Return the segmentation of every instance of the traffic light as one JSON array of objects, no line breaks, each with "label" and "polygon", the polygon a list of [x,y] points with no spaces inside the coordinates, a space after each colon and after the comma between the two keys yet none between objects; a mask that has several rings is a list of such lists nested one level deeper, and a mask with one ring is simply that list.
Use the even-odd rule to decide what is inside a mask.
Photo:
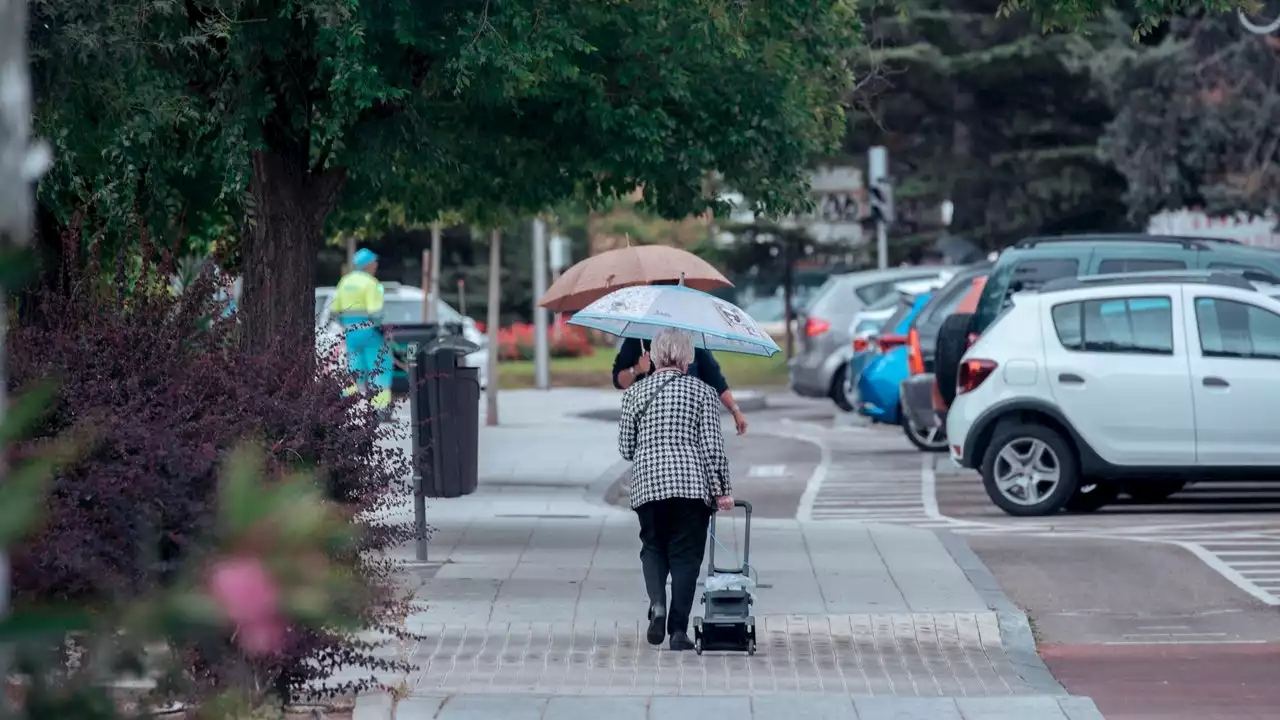
[{"label": "traffic light", "polygon": [[894,221],[894,208],[892,187],[886,179],[871,185],[869,192],[870,210],[872,219],[890,226]]}]

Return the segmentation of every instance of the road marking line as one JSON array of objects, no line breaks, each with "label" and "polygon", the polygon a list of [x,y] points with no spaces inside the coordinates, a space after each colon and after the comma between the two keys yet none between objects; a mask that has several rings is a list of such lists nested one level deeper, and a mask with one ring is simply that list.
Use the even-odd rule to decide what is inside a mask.
[{"label": "road marking line", "polygon": [[1175,541],[1170,543],[1179,546],[1200,558],[1204,563],[1241,589],[1264,603],[1273,606],[1280,605],[1280,600],[1244,577],[1240,572],[1209,551],[1197,544]]},{"label": "road marking line", "polygon": [[936,481],[935,458],[927,454],[923,454],[922,458],[921,481],[921,499],[926,515],[935,520],[951,519],[943,516],[940,511],[937,500],[936,489]]},{"label": "road marking line", "polygon": [[1225,639],[1227,640],[1180,640],[1150,641],[1106,641],[1100,644],[1107,645],[1127,646],[1140,645],[1162,645],[1166,644],[1185,645],[1241,644],[1266,644],[1270,641],[1266,640]]},{"label": "road marking line", "polygon": [[1280,551],[1248,551],[1224,550],[1215,553],[1221,556],[1228,557],[1280,557]]},{"label": "road marking line", "polygon": [[786,477],[788,473],[787,465],[783,464],[778,464],[774,465],[754,465],[749,468],[746,476],[752,478],[777,478]]},{"label": "road marking line", "polygon": [[820,452],[819,462],[806,482],[805,490],[800,499],[797,511],[797,519],[801,521],[809,521],[813,519],[813,509],[817,494],[825,481],[832,464],[832,453],[829,445],[816,435],[812,436],[804,436],[791,434],[793,438],[816,445]]}]

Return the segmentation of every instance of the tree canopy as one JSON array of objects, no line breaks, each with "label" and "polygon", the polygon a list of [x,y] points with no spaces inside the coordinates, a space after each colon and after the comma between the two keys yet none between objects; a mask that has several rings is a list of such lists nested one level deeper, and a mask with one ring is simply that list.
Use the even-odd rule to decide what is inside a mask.
[{"label": "tree canopy", "polygon": [[[40,186],[41,203],[58,222],[86,218],[95,234],[109,238],[140,224],[159,242],[172,244],[185,237],[237,237],[244,270],[244,325],[251,349],[263,350],[273,334],[296,346],[309,343],[313,255],[332,217],[364,217],[389,200],[414,223],[454,210],[477,222],[496,224],[576,196],[593,203],[643,189],[644,204],[670,218],[699,212],[713,202],[704,191],[710,172],[755,201],[762,212],[781,214],[805,203],[807,168],[835,150],[846,126],[844,108],[855,79],[848,57],[861,43],[862,23],[853,0],[282,0],[33,0],[32,35],[40,132],[54,140],[57,165]],[[1002,6],[972,1],[942,55],[973,62],[1034,69],[1049,62],[1023,53],[1027,42],[1045,27],[1078,27],[1107,6],[1099,0],[1011,0]],[[1182,10],[1187,0],[1148,0],[1137,9],[1142,23]],[[977,110],[967,114],[974,137],[1011,131],[985,127]],[[1054,69],[1047,75],[996,75],[994,82],[1047,82]],[[1090,127],[1081,110],[1062,104],[1069,125]],[[1026,143],[1004,143],[1014,169]],[[976,27],[995,37],[983,42],[960,41]],[[933,52],[906,36],[902,52]],[[1244,0],[1206,0],[1205,7],[1220,9]],[[1090,179],[1074,170],[1071,193]],[[995,19],[1001,11],[1024,13],[1012,22]]]},{"label": "tree canopy", "polygon": [[1072,62],[1084,40],[1076,34],[1042,34],[1028,15],[997,18],[998,0],[908,0],[900,10],[867,11],[868,51],[859,59],[870,97],[863,112],[851,112],[846,152],[861,157],[872,144],[888,146],[902,222],[898,234],[929,233],[918,220],[934,215],[943,199],[954,202],[955,214],[950,230],[993,249],[1032,233],[1109,229],[1124,219],[1123,180],[1097,151],[1097,140],[1113,116],[1088,69]]},{"label": "tree canopy", "polygon": [[1159,39],[1140,45],[1123,42],[1124,23],[1113,20],[1109,34],[1100,33],[1094,40],[1099,49],[1085,57],[1116,115],[1099,142],[1104,155],[1127,180],[1126,200],[1133,218],[1140,220],[1166,209],[1201,207],[1212,213],[1261,212],[1280,207],[1280,62],[1280,37],[1261,37],[1245,30],[1233,15],[1194,13],[1175,19]]},{"label": "tree canopy", "polygon": [[33,17],[42,129],[56,139],[60,168],[45,181],[41,196],[66,220],[77,205],[119,218],[132,218],[137,202],[172,225],[186,204],[245,210],[245,308],[250,337],[285,323],[306,332],[311,303],[304,295],[313,251],[334,208],[360,213],[391,197],[417,219],[453,209],[482,222],[543,208],[574,194],[612,198],[643,186],[646,204],[677,217],[707,205],[702,189],[706,172],[715,170],[771,208],[783,210],[803,200],[803,174],[811,158],[830,150],[843,128],[842,100],[851,80],[843,58],[857,37],[858,20],[849,0],[723,2],[719,0],[618,0],[586,3],[567,0],[362,0],[149,0],[125,5],[107,0],[38,0]]}]

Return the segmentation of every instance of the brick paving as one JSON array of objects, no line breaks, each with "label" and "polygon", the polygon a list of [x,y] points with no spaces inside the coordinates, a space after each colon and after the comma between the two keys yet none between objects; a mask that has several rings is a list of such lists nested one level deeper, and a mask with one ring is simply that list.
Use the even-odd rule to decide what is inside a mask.
[{"label": "brick paving", "polygon": [[744,653],[674,653],[650,647],[643,639],[643,627],[638,623],[492,623],[485,625],[443,625],[423,627],[426,638],[410,657],[417,669],[408,679],[411,693],[484,693],[616,695],[707,695],[803,692],[851,695],[928,697],[1032,695],[1003,651],[996,613],[929,613],[758,617],[759,652],[751,658]]}]

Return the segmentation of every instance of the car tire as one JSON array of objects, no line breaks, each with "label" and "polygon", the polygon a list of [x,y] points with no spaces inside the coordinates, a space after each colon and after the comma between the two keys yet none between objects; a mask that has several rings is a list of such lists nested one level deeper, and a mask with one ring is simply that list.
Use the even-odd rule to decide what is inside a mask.
[{"label": "car tire", "polygon": [[849,413],[855,410],[851,394],[846,388],[846,384],[848,381],[848,372],[849,368],[847,362],[836,371],[833,379],[831,389],[829,394],[831,398],[840,409],[844,412]]},{"label": "car tire", "polygon": [[939,329],[935,349],[935,376],[939,392],[948,408],[955,399],[959,364],[968,347],[968,336],[973,317],[971,313],[955,313],[945,319]]},{"label": "car tire", "polygon": [[920,451],[935,453],[948,451],[948,446],[946,438],[945,426],[936,427],[937,432],[930,443],[926,433],[921,432],[909,418],[904,410],[900,408],[901,425],[908,440]]},{"label": "car tire", "polygon": [[[1020,517],[1044,516],[1058,513],[1075,494],[1079,486],[1078,463],[1074,447],[1055,430],[1044,425],[1034,423],[1020,424],[1011,423],[997,428],[994,435],[983,456],[981,471],[984,487],[991,500],[1007,514]],[[1007,449],[1012,456],[1026,456],[1026,462],[1041,468],[1050,468],[1056,472],[1056,482],[1047,488],[1043,486],[1047,479],[1037,479],[1033,482],[1009,486],[1008,492],[1002,488],[1011,474],[1021,475],[1026,467],[1013,468],[1004,454]],[[1035,485],[1036,495],[1028,498],[1030,485]],[[1017,498],[1019,488],[1023,497]]]},{"label": "car tire", "polygon": [[1065,505],[1066,511],[1083,513],[1094,512],[1109,504],[1113,503],[1118,499],[1121,489],[1119,484],[1113,482],[1099,481],[1082,481],[1076,491],[1068,500]]},{"label": "car tire", "polygon": [[1187,483],[1182,481],[1141,480],[1139,481],[1129,481],[1125,483],[1123,489],[1125,494],[1138,503],[1157,503],[1165,501],[1185,487]]}]

